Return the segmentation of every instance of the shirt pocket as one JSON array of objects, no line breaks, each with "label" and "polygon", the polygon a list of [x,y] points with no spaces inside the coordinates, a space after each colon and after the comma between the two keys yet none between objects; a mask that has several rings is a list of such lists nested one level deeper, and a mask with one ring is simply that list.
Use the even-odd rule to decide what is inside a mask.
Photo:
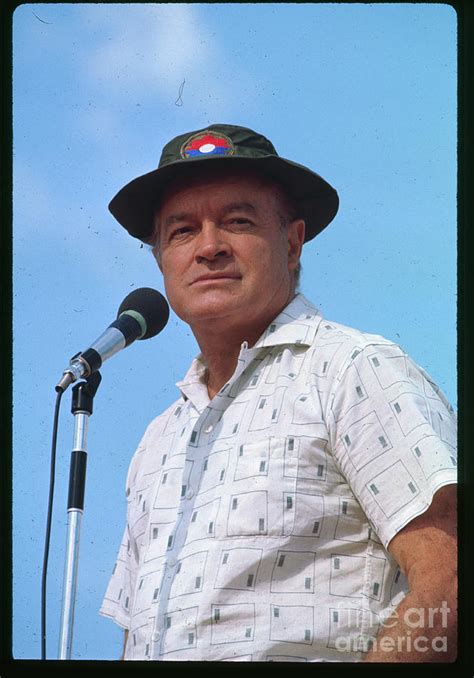
[{"label": "shirt pocket", "polygon": [[274,437],[242,444],[234,450],[233,481],[229,488],[229,498],[226,525],[226,537],[253,536],[281,536],[291,532],[294,518],[293,508],[296,484],[296,473],[297,461],[286,437]]}]

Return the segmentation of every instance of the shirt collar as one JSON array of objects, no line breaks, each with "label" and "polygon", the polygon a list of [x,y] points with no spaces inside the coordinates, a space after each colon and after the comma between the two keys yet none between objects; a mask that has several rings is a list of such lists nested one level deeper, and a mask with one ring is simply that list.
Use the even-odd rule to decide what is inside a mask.
[{"label": "shirt collar", "polygon": [[317,309],[305,298],[303,294],[298,293],[268,327],[256,343],[254,348],[267,347],[271,347],[285,344],[310,346],[314,341],[318,328],[322,318]]},{"label": "shirt collar", "polygon": [[[314,341],[322,317],[312,303],[306,299],[303,294],[298,293],[276,318],[270,324],[252,348],[248,348],[247,342],[243,342],[239,358],[238,371],[241,372],[244,367],[260,349],[284,345],[310,346]],[[209,402],[206,383],[206,369],[201,353],[193,361],[183,380],[176,383],[185,400],[191,399],[199,410],[206,406]]]}]

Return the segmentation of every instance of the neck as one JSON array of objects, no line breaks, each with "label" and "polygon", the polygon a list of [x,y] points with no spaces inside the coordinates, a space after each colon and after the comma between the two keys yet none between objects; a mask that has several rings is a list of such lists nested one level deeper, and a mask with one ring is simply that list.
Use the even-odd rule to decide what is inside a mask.
[{"label": "neck", "polygon": [[212,331],[202,331],[193,327],[193,332],[200,348],[207,371],[207,386],[210,399],[230,380],[236,368],[242,344],[245,340],[249,347],[253,346],[266,328],[267,324],[262,327],[253,327],[252,331],[224,329],[219,333],[214,326]]},{"label": "neck", "polygon": [[290,301],[294,293],[292,292],[285,301],[272,311],[263,314],[257,319],[249,317],[243,319],[241,314],[236,318],[231,315],[220,318],[208,318],[199,322],[190,323],[194,335],[200,348],[203,359],[207,369],[207,384],[209,397],[212,399],[216,394],[229,380],[235,371],[242,343],[247,341],[248,347],[252,348],[270,324]]}]

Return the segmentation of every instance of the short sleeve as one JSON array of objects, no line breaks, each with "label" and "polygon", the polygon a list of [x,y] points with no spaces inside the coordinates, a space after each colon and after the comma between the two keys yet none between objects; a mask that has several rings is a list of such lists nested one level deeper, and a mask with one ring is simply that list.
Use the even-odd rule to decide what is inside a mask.
[{"label": "short sleeve", "polygon": [[102,615],[112,619],[120,626],[125,629],[130,629],[130,613],[132,598],[136,576],[135,560],[132,553],[132,547],[127,524],[120,546],[116,562],[101,606],[99,612]]},{"label": "short sleeve", "polygon": [[147,432],[146,432],[133,456],[128,471],[126,485],[127,511],[127,520],[117,557],[99,613],[112,619],[120,626],[126,629],[130,629],[130,611],[132,607],[132,596],[134,595],[138,564],[139,559],[137,546],[130,527],[132,500],[138,471],[145,447],[145,443]]},{"label": "short sleeve", "polygon": [[326,417],[332,451],[335,461],[385,547],[397,532],[428,508],[436,491],[444,485],[456,482],[456,416],[453,409],[426,372],[421,368],[397,345],[385,341],[362,346],[351,352],[351,356],[334,380],[327,406]]}]

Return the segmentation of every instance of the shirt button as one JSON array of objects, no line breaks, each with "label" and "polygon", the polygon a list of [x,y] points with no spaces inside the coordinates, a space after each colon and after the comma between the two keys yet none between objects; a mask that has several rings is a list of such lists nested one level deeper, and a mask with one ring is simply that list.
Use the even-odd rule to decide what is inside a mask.
[{"label": "shirt button", "polygon": [[177,561],[175,557],[170,557],[168,560],[168,565],[171,567],[175,567],[177,563]]},{"label": "shirt button", "polygon": [[208,434],[208,433],[212,432],[213,428],[214,428],[213,425],[209,425],[204,429],[204,433]]},{"label": "shirt button", "polygon": [[194,490],[191,488],[189,488],[186,493],[186,497],[187,499],[191,499],[194,495]]},{"label": "shirt button", "polygon": [[160,638],[160,634],[161,635],[159,631],[155,631],[152,635],[152,640],[153,642],[157,642]]}]

